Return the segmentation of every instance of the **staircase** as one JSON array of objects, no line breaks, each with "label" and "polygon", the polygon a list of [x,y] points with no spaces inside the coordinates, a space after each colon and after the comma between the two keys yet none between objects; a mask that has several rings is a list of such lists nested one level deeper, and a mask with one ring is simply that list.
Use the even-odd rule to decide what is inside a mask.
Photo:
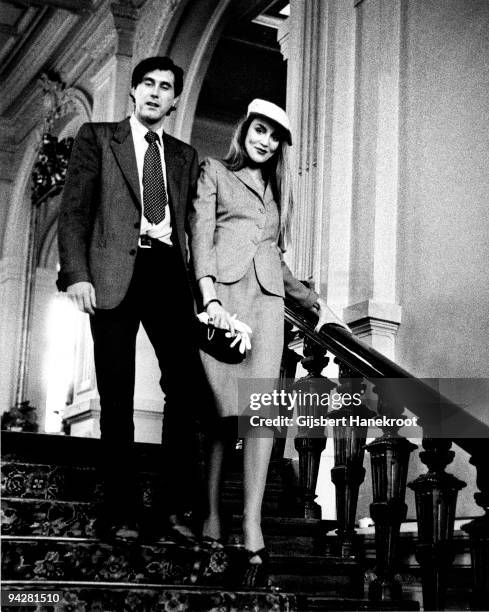
[{"label": "staircase", "polygon": [[[183,547],[170,540],[156,544],[149,536],[139,543],[106,543],[95,538],[94,517],[101,490],[94,467],[101,449],[98,440],[2,431],[2,556],[4,589],[62,591],[63,601],[56,612],[231,610],[276,611],[419,610],[408,583],[422,588],[424,610],[468,609],[489,610],[489,463],[486,458],[489,427],[339,327],[328,325],[317,335],[312,318],[286,303],[286,342],[282,364],[283,383],[297,390],[313,390],[319,381],[324,388],[363,397],[360,407],[342,405],[327,416],[378,416],[399,419],[405,409],[420,418],[422,451],[400,434],[397,426],[380,426],[381,434],[367,445],[368,426],[334,427],[334,465],[330,475],[336,490],[336,521],[322,521],[315,497],[320,457],[326,443],[327,430],[323,428],[312,437],[299,431],[295,438],[299,469],[297,476],[289,460],[283,458],[283,441],[276,441],[264,501],[264,534],[271,557],[272,588],[249,590],[241,588],[237,580],[243,551],[238,539],[242,489],[240,456],[229,462],[224,498],[229,518],[229,538],[224,550]],[[455,455],[452,445],[466,451],[477,473],[475,501],[484,512],[454,533],[457,495],[466,484],[445,470]],[[144,525],[153,526],[159,521],[154,511],[159,479],[154,470],[161,456],[153,444],[137,444],[136,466],[145,506]],[[360,536],[356,527],[357,501],[365,475],[365,450],[370,458],[372,481],[370,513],[376,527],[371,537]],[[418,531],[414,537],[400,534],[406,515],[406,486],[415,492]],[[408,462],[417,458],[428,470],[408,484]],[[452,563],[470,547],[471,567],[462,572]],[[333,355],[338,371],[337,380],[330,380],[321,374]],[[300,360],[308,375],[296,380],[296,366]],[[440,435],[439,427],[448,421],[452,425],[451,434]],[[369,384],[369,403],[364,401]]]},{"label": "staircase", "polygon": [[[98,440],[9,432],[2,432],[2,569],[4,589],[63,592],[64,606],[53,609],[78,611],[229,610],[414,610],[419,607],[413,602],[373,603],[364,599],[363,569],[360,561],[325,554],[326,534],[336,527],[335,523],[292,516],[296,502],[285,503],[285,489],[277,474],[283,473],[285,482],[290,476],[290,466],[286,460],[272,462],[265,504],[264,530],[272,561],[272,581],[281,588],[248,590],[233,586],[233,577],[240,562],[239,517],[232,512],[240,505],[241,490],[239,472],[232,467],[226,485],[227,510],[230,514],[229,543],[222,551],[183,547],[173,542],[107,543],[96,539],[94,528],[95,512],[101,489],[95,470],[100,444]],[[158,494],[158,477],[151,469],[157,457],[154,446],[147,444],[137,444],[139,478],[148,522],[153,521],[152,502]]]}]

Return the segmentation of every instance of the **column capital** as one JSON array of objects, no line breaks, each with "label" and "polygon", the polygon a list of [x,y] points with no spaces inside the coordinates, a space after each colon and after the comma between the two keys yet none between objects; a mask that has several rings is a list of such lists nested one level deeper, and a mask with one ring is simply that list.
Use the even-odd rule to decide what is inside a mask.
[{"label": "column capital", "polygon": [[389,358],[394,360],[395,356],[395,340],[401,321],[402,309],[400,305],[392,303],[383,303],[372,300],[366,300],[366,301],[351,305],[344,309],[343,313],[344,319],[358,338],[362,339]]},{"label": "column capital", "polygon": [[399,327],[401,320],[402,309],[399,304],[391,303],[385,303],[369,299],[349,306],[344,309],[344,316],[346,321],[349,325],[367,319],[375,319],[388,322]]},{"label": "column capital", "polygon": [[139,9],[144,2],[136,0],[120,0],[111,3],[110,7],[113,17],[118,40],[117,49],[117,54],[128,56],[132,57],[135,34],[139,16]]},{"label": "column capital", "polygon": [[290,28],[289,19],[285,19],[287,20],[282,21],[278,28],[277,33],[277,42],[279,43],[282,56],[286,62],[289,58],[289,48],[290,32]]}]

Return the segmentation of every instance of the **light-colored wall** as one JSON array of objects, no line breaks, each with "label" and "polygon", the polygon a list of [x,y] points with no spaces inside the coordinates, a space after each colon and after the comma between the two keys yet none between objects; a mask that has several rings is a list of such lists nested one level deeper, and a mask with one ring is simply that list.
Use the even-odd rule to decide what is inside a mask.
[{"label": "light-colored wall", "polygon": [[[447,379],[489,377],[489,295],[488,286],[489,240],[489,4],[484,0],[436,0],[428,2],[409,1],[405,4],[402,20],[400,83],[399,186],[397,301],[402,306],[402,321],[396,342],[396,361],[417,376]],[[487,406],[489,387],[486,381],[441,381],[441,391],[488,423]],[[447,469],[469,484],[460,494],[457,515],[473,516],[481,513],[473,500],[475,472],[466,453],[455,447],[456,459]],[[409,480],[425,469],[415,460]],[[413,494],[408,492],[409,515],[413,515]]]},{"label": "light-colored wall", "polygon": [[426,2],[411,0],[406,7],[401,74],[401,130],[399,244],[398,253],[398,299],[404,312],[397,343],[397,360],[418,376],[461,377],[483,377],[489,375],[489,299],[488,284],[489,240],[489,3],[484,0],[441,0]]}]

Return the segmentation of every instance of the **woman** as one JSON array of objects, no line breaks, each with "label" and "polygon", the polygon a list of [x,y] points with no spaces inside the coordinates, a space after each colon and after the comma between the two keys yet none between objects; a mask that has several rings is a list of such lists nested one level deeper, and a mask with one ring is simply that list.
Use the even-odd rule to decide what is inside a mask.
[{"label": "woman", "polygon": [[[231,335],[247,333],[235,329],[235,317],[252,328],[251,349],[241,363],[223,363],[207,353],[202,352],[203,365],[213,392],[220,417],[239,416],[248,406],[238,406],[237,379],[278,379],[283,346],[284,296],[290,297],[306,308],[314,309],[319,315],[318,327],[328,322],[340,322],[318,295],[295,279],[283,260],[281,247],[288,232],[292,206],[291,184],[287,161],[287,150],[292,141],[288,117],[282,109],[271,102],[255,99],[249,105],[247,115],[237,126],[228,155],[223,162],[207,158],[202,163],[198,189],[190,214],[191,249],[195,274],[200,290],[204,309],[214,327],[229,330]],[[261,509],[274,433],[254,431],[244,439],[244,491],[243,536],[248,565],[244,584],[254,586],[264,577],[266,554],[261,526]],[[210,461],[208,490],[209,498],[209,513],[203,525],[203,537],[211,541],[219,541],[221,537],[221,522],[219,514],[219,488],[225,440],[218,438],[213,443]]]}]

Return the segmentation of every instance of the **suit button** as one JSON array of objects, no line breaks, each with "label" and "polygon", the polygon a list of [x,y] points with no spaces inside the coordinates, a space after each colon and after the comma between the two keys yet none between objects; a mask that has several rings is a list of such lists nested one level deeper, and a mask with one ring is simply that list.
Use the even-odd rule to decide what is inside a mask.
[{"label": "suit button", "polygon": [[134,228],[138,229],[140,228],[140,224],[141,223],[137,222],[135,223],[134,224]]},{"label": "suit button", "polygon": [[130,255],[134,256],[136,253],[136,249],[131,249],[129,252]]}]

